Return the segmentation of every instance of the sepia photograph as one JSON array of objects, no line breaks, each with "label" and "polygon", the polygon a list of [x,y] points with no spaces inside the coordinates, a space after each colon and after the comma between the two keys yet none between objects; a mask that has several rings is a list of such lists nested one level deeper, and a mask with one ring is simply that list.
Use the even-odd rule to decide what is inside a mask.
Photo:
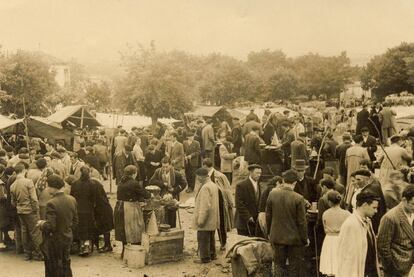
[{"label": "sepia photograph", "polygon": [[208,0],[0,0],[0,276],[15,277],[399,277],[414,277],[414,1],[410,0]]}]

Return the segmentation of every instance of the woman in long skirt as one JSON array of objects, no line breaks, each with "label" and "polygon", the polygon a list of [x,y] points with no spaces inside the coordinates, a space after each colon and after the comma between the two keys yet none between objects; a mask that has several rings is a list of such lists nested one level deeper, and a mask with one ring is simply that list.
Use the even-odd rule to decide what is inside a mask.
[{"label": "woman in long skirt", "polygon": [[96,195],[95,194],[96,190],[95,190],[90,177],[90,169],[86,166],[82,166],[80,170],[81,174],[80,179],[75,182],[71,187],[71,195],[76,199],[77,203],[77,208],[79,223],[74,236],[75,237],[74,241],[77,241],[80,247],[79,256],[87,256],[92,253],[93,249],[92,241],[94,240],[96,231],[95,225],[95,220],[94,211]]},{"label": "woman in long skirt", "polygon": [[334,191],[330,191],[327,196],[329,203],[331,207],[323,213],[322,217],[324,229],[326,235],[323,244],[321,252],[320,261],[320,272],[325,275],[330,276],[335,276],[337,271],[338,261],[336,256],[338,247],[338,238],[341,226],[346,219],[350,214],[348,211],[341,209],[340,204],[342,197],[338,192]]},{"label": "woman in long skirt", "polygon": [[120,181],[117,190],[117,201],[114,212],[115,232],[115,240],[123,242],[123,247],[121,257],[123,257],[124,251],[124,246],[129,243],[134,244],[140,244],[142,234],[145,229],[143,214],[139,201],[143,203],[144,199],[149,199],[151,195],[136,179],[138,172],[137,167],[133,165],[129,165],[124,168],[124,174]]}]

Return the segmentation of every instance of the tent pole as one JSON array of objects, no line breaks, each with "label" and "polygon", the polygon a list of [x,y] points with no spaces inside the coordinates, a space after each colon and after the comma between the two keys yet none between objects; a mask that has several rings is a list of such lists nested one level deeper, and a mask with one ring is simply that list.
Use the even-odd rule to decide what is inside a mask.
[{"label": "tent pole", "polygon": [[[29,137],[27,123],[27,117],[26,110],[25,99],[23,96],[23,104],[24,118],[23,122],[25,129],[25,135],[27,147],[28,151],[29,149]],[[30,151],[29,152],[30,154]]]},{"label": "tent pole", "polygon": [[80,128],[83,129],[84,119],[84,108],[82,105],[81,115],[81,119]]}]

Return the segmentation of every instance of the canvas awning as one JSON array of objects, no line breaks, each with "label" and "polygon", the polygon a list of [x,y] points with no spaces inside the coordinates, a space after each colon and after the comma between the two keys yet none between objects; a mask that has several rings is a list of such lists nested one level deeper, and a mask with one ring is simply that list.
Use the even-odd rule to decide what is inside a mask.
[{"label": "canvas awning", "polygon": [[187,113],[187,114],[191,114],[197,116],[213,117],[215,115],[223,109],[225,109],[225,107],[221,106],[197,106],[195,110],[192,112]]},{"label": "canvas awning", "polygon": [[99,122],[89,111],[86,106],[80,105],[76,105],[72,106],[68,106],[64,107],[48,117],[47,120],[60,124],[62,127],[67,125],[82,128],[86,126],[92,127],[103,126]]},{"label": "canvas awning", "polygon": [[[71,131],[63,129],[59,124],[52,122],[46,118],[35,116],[33,116],[26,119],[29,137],[35,137],[46,138],[53,141],[60,140],[64,140],[68,146],[69,144],[70,146],[73,135]],[[10,119],[4,116],[0,116],[0,128],[4,134],[20,134],[25,135],[25,124],[23,119]]]}]

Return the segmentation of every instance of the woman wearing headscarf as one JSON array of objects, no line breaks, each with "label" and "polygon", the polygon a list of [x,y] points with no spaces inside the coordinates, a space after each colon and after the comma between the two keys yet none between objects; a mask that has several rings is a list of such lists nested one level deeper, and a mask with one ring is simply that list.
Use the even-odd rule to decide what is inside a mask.
[{"label": "woman wearing headscarf", "polygon": [[81,174],[80,179],[74,182],[71,187],[71,195],[76,199],[78,207],[77,211],[78,213],[79,223],[74,235],[75,239],[73,240],[78,242],[80,248],[79,253],[80,256],[87,256],[93,251],[93,247],[92,242],[94,238],[96,230],[95,229],[95,221],[94,210],[96,197],[94,188],[93,183],[90,176],[90,169],[86,166],[82,166],[80,170]]},{"label": "woman wearing headscarf", "polygon": [[149,199],[151,195],[136,179],[138,172],[137,167],[133,165],[129,165],[124,168],[124,172],[117,189],[117,201],[114,212],[115,232],[115,239],[122,242],[123,246],[121,257],[123,257],[124,251],[124,247],[127,243],[136,244],[141,244],[141,236],[145,229],[143,214],[139,201],[143,203],[144,199]]}]

